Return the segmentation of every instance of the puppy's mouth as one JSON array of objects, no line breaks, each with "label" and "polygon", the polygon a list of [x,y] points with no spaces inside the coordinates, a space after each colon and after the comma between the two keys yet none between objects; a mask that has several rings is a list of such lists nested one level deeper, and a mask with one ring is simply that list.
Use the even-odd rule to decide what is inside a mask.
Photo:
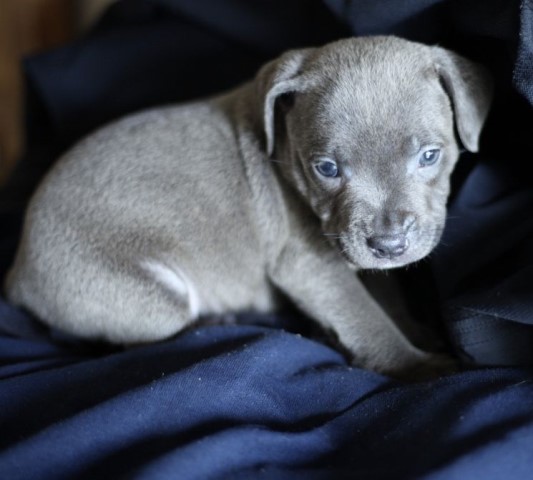
[{"label": "puppy's mouth", "polygon": [[428,255],[439,242],[443,228],[435,227],[425,231],[413,232],[400,241],[394,238],[382,238],[378,241],[371,241],[367,238],[361,237],[354,238],[348,235],[339,235],[336,239],[336,248],[351,268],[362,269],[389,269],[402,267],[420,260]]}]

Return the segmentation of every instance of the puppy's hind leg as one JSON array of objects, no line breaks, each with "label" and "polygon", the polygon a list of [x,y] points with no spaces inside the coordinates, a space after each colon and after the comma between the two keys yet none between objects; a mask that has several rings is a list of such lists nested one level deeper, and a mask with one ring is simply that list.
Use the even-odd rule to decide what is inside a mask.
[{"label": "puppy's hind leg", "polygon": [[92,283],[82,303],[75,302],[68,316],[67,327],[71,332],[88,338],[101,339],[124,345],[137,345],[166,339],[184,329],[198,316],[200,308],[199,297],[192,281],[181,269],[163,261],[149,259],[130,264],[130,268],[111,269],[92,273],[92,278],[98,278],[97,282]]},{"label": "puppy's hind leg", "polygon": [[187,300],[189,312],[189,317],[194,319],[199,315],[200,309],[200,300],[197,290],[190,279],[180,268],[175,266],[171,267],[159,261],[150,260],[141,262],[141,267],[145,269],[152,277],[157,282],[163,287],[168,290],[170,294],[176,294],[181,298]]},{"label": "puppy's hind leg", "polygon": [[136,325],[142,329],[142,334],[145,338],[138,341],[152,341],[166,338],[182,330],[198,317],[200,313],[200,300],[198,291],[190,277],[179,266],[158,260],[141,260],[140,265],[143,279],[138,298],[138,315],[143,316],[143,321],[136,321]]}]

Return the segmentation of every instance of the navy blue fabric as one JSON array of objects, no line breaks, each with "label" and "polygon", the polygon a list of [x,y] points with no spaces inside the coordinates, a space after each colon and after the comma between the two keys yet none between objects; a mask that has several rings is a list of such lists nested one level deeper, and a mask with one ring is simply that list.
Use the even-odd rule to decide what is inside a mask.
[{"label": "navy blue fabric", "polygon": [[315,45],[347,35],[395,34],[448,47],[486,64],[496,79],[496,99],[478,155],[465,154],[455,175],[448,223],[441,246],[428,261],[399,274],[414,313],[427,322],[444,321],[456,351],[476,365],[513,365],[509,368],[478,368],[420,384],[404,384],[347,365],[341,354],[326,344],[296,313],[265,316],[240,315],[238,325],[198,327],[163,343],[127,350],[83,342],[46,327],[0,299],[0,479],[132,478],[161,479],[249,478],[471,479],[529,479],[533,470],[533,281],[532,177],[527,170],[533,147],[532,8],[531,0],[260,0],[130,0],[117,2],[90,33],[69,45],[26,60],[28,152],[0,198],[0,277],[13,258],[24,206],[38,179],[65,148],[102,123],[140,108],[212,94],[249,78],[261,63],[288,48]]},{"label": "navy blue fabric", "polygon": [[[103,353],[67,340],[51,343],[45,331],[35,327],[27,317],[0,303],[1,326],[0,373],[0,479],[41,479],[147,478],[152,479],[259,478],[470,479],[527,479],[533,470],[533,374],[515,369],[491,369],[466,372],[432,382],[406,386],[367,371],[349,367],[338,352],[313,340],[277,329],[257,326],[220,326],[197,328],[167,342],[129,350]],[[19,337],[14,330],[14,324],[23,331]],[[7,321],[9,333],[2,328]]]}]

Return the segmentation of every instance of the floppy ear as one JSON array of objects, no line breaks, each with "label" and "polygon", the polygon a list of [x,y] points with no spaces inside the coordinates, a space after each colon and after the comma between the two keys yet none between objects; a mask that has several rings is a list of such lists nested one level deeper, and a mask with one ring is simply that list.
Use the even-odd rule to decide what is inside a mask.
[{"label": "floppy ear", "polygon": [[493,82],[487,70],[483,67],[464,58],[457,54],[439,47],[433,47],[433,52],[436,68],[442,84],[452,103],[454,112],[457,130],[461,141],[466,149],[472,152],[477,152],[479,147],[479,139],[482,128],[488,114],[493,94]]},{"label": "floppy ear", "polygon": [[271,156],[274,149],[274,124],[275,104],[277,99],[284,94],[303,91],[308,82],[305,76],[301,72],[304,61],[313,49],[302,49],[289,51],[285,53],[279,58],[268,63],[261,68],[256,78],[257,97],[259,101],[260,105],[259,111],[262,112],[263,127],[266,141],[266,153]]}]

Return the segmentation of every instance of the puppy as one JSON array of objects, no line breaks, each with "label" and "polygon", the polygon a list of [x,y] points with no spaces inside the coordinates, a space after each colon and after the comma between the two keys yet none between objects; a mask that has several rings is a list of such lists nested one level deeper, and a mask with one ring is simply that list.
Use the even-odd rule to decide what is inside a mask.
[{"label": "puppy", "polygon": [[439,364],[438,357],[413,347],[369,295],[356,276],[355,270],[398,268],[424,257],[436,246],[444,226],[450,175],[459,155],[455,131],[466,150],[477,152],[480,131],[489,110],[491,85],[483,69],[449,51],[391,37],[350,38],[317,48],[290,51],[264,66],[253,81],[219,97],[200,102],[157,109],[130,116],[100,130],[79,143],[57,163],[36,192],[28,208],[21,244],[6,283],[8,298],[51,325],[83,337],[127,344],[162,340],[182,330],[201,316],[246,310],[267,311],[276,307],[279,290],[336,337],[353,357],[354,364],[392,375]]}]

